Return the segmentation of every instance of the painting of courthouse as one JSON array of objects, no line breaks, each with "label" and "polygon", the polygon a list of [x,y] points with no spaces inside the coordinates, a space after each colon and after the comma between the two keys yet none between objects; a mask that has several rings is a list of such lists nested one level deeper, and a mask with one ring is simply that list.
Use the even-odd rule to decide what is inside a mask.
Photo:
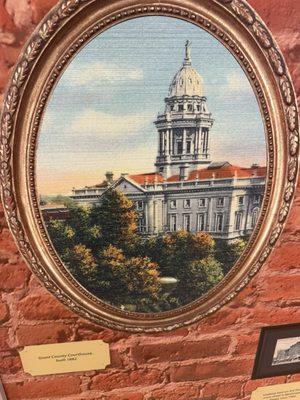
[{"label": "painting of courthouse", "polygon": [[105,181],[94,186],[74,189],[71,197],[78,204],[93,204],[101,202],[101,197],[109,187],[120,190],[134,202],[139,215],[138,228],[141,233],[152,234],[182,230],[193,232],[200,231],[208,231],[214,238],[233,239],[249,235],[256,224],[261,209],[265,186],[266,168],[255,164],[248,168],[232,165],[228,162],[215,162],[211,159],[210,148],[210,141],[214,119],[208,108],[207,99],[203,92],[203,79],[191,64],[190,43],[186,42],[184,63],[172,80],[165,102],[164,112],[158,115],[155,123],[158,140],[158,152],[155,162],[155,172],[135,174],[123,174],[115,178],[113,172],[107,172]]}]

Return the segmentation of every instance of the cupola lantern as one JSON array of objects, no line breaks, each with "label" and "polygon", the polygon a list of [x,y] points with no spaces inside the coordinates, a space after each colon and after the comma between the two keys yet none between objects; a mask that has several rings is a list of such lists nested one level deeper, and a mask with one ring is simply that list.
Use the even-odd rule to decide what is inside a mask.
[{"label": "cupola lantern", "polygon": [[185,45],[185,55],[182,67],[175,75],[169,88],[168,96],[165,100],[165,109],[164,113],[158,116],[155,124],[158,131],[159,143],[156,164],[157,171],[167,178],[171,175],[180,174],[181,167],[184,165],[190,172],[201,165],[205,166],[211,163],[209,141],[210,143],[210,133],[213,123],[213,119],[207,108],[206,101],[207,100],[203,93],[203,79],[194,67],[192,67],[191,54],[191,43],[188,39]]}]

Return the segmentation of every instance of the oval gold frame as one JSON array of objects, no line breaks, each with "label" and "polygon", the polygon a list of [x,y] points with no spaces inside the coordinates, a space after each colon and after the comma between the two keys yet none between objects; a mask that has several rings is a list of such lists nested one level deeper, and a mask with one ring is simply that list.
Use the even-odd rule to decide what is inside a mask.
[{"label": "oval gold frame", "polygon": [[[109,2],[102,0],[66,0],[59,3],[40,24],[26,45],[16,66],[6,94],[1,122],[0,167],[3,201],[8,222],[21,252],[33,271],[48,289],[63,303],[79,315],[92,321],[111,328],[137,332],[154,332],[171,330],[199,320],[217,310],[230,300],[248,283],[268,257],[281,232],[292,202],[298,173],[298,116],[294,90],[283,58],[267,28],[250,6],[242,0],[169,0],[157,2],[142,0],[114,0]],[[192,23],[209,32],[233,54],[247,75],[257,97],[264,121],[268,151],[268,171],[264,202],[259,221],[246,249],[229,274],[214,288],[203,297],[183,307],[167,312],[148,314],[125,312],[103,302],[92,295],[76,282],[64,267],[52,246],[42,220],[35,189],[35,151],[40,122],[49,97],[58,79],[74,55],[96,35],[121,21],[146,15],[158,15],[179,18]]]}]

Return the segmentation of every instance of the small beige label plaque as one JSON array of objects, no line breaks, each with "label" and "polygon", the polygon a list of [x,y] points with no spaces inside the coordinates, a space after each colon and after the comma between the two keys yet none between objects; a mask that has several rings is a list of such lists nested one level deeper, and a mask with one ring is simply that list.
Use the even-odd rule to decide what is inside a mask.
[{"label": "small beige label plaque", "polygon": [[104,369],[110,362],[109,345],[100,340],[93,340],[91,341],[87,341],[52,344],[44,345],[26,346],[20,353],[21,360],[23,365],[24,371],[34,376],[84,371]]},{"label": "small beige label plaque", "polygon": [[294,382],[294,383],[275,385],[273,386],[261,387],[257,389],[252,393],[251,400],[300,400],[300,382]]}]

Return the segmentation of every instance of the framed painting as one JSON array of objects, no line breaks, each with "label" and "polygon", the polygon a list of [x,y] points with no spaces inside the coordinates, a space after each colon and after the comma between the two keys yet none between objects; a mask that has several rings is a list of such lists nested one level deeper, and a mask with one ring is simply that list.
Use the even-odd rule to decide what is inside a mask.
[{"label": "framed painting", "polygon": [[284,325],[262,328],[252,378],[257,379],[274,376],[295,374],[300,372],[300,324],[290,324],[288,325]]},{"label": "framed painting", "polygon": [[154,331],[169,330],[201,319],[217,310],[233,298],[250,280],[267,258],[281,232],[292,201],[298,169],[298,122],[294,90],[283,58],[267,28],[246,2],[239,0],[167,1],[159,3],[141,0],[119,1],[68,0],[60,2],[41,23],[26,45],[14,72],[6,95],[1,124],[1,173],[2,193],[7,219],[21,251],[33,271],[50,291],[72,310],[94,322],[113,328],[134,331]]}]

